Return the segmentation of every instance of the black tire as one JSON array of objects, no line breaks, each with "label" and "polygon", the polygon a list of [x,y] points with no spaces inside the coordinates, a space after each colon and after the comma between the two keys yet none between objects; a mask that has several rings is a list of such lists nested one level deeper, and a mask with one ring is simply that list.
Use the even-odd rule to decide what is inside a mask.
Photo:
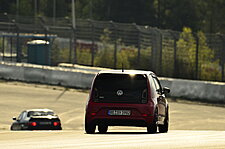
[{"label": "black tire", "polygon": [[153,134],[157,132],[157,111],[156,109],[154,116],[154,118],[153,123],[148,126],[147,127],[147,132],[151,134]]},{"label": "black tire", "polygon": [[13,125],[10,127],[10,130],[15,131],[15,129]]},{"label": "black tire", "polygon": [[103,124],[99,124],[98,127],[98,129],[99,133],[104,134],[107,132],[108,128],[108,126]]},{"label": "black tire", "polygon": [[158,126],[160,134],[161,133],[167,133],[168,132],[169,122],[169,116],[168,109],[167,107],[167,112],[166,117],[164,121],[164,125],[160,125]]},{"label": "black tire", "polygon": [[21,130],[21,129],[20,125],[12,124],[10,128],[10,130],[15,131]]},{"label": "black tire", "polygon": [[94,134],[95,133],[96,125],[97,124],[89,123],[85,123],[85,130],[87,134]]},{"label": "black tire", "polygon": [[62,130],[62,127],[59,128],[55,130]]}]

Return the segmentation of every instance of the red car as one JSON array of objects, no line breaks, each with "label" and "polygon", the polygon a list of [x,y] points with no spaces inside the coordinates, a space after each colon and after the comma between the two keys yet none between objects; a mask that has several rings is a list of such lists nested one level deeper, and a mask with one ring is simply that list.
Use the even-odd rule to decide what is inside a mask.
[{"label": "red car", "polygon": [[126,126],[147,127],[147,133],[156,133],[158,128],[160,133],[164,133],[168,131],[169,119],[169,108],[168,103],[165,97],[165,94],[170,92],[170,89],[166,87],[162,88],[159,81],[157,77],[153,72],[149,71],[127,70],[123,71],[119,70],[113,70],[111,71],[100,71],[95,77],[93,81],[91,90],[88,102],[86,106],[85,123],[85,130],[87,134],[95,133],[96,126],[98,125],[98,129],[99,133],[106,133],[108,129],[108,126]]}]

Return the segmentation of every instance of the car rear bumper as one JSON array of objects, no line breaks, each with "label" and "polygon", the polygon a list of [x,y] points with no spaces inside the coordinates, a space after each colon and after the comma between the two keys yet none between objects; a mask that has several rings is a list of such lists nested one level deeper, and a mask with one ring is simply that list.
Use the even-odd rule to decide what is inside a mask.
[{"label": "car rear bumper", "polygon": [[147,126],[147,125],[146,121],[142,120],[135,120],[119,119],[96,119],[93,121],[96,125],[100,124],[104,124],[108,126],[133,126],[142,127]]},{"label": "car rear bumper", "polygon": [[[108,125],[109,126],[147,126],[153,123],[154,115],[154,111],[155,107],[153,103],[151,102],[146,103],[148,104],[134,104],[108,103],[96,103],[92,102],[86,107],[85,122],[86,123],[96,123],[94,124],[104,123]],[[130,111],[130,113],[119,113],[121,112],[115,113],[111,113],[111,111]]]},{"label": "car rear bumper", "polygon": [[100,124],[104,124],[108,126],[131,126],[144,127],[149,125],[153,123],[153,116],[137,117],[127,116],[110,116],[106,117],[96,116],[86,116],[86,123],[93,123],[97,125]]},{"label": "car rear bumper", "polygon": [[54,127],[56,126],[30,126],[26,129],[29,130],[62,130],[62,127],[60,126]]}]

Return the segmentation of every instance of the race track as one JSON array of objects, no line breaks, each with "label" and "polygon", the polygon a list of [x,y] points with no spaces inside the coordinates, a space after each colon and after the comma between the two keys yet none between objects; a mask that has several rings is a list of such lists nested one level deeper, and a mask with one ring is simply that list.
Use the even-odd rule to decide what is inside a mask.
[{"label": "race track", "polygon": [[209,148],[213,149],[220,148],[224,148],[225,144],[224,140],[225,132],[215,131],[187,131],[173,130],[166,134],[147,134],[143,131],[128,131],[121,130],[117,131],[113,131],[110,133],[104,134],[98,134],[88,135],[81,131],[61,131],[59,132],[55,131],[51,132],[47,131],[21,132],[1,132],[0,134],[1,138],[5,138],[0,140],[0,148],[5,149],[35,149],[39,148],[44,149],[78,149],[82,148],[89,149],[89,148],[94,149],[103,148],[108,149],[113,149],[117,148],[122,149],[128,149],[132,148],[137,149],[162,148],[178,148],[176,149],[185,148],[191,148],[189,149],[198,148],[206,149]]},{"label": "race track", "polygon": [[[98,133],[91,135],[85,134],[83,127],[85,103],[88,97],[88,93],[72,89],[67,89],[59,87],[41,85],[27,84],[15,82],[0,82],[0,107],[1,111],[0,116],[0,148],[3,149],[42,148],[47,149],[54,148],[136,148],[202,148],[225,148],[225,108],[189,103],[170,102],[170,128],[168,133],[164,134],[146,134],[146,128],[132,127],[109,127],[109,133],[103,135]],[[49,108],[54,110],[58,114],[62,121],[63,131],[21,131],[13,132],[9,130],[10,125],[12,122],[12,117],[17,116],[22,110],[31,108]]]}]

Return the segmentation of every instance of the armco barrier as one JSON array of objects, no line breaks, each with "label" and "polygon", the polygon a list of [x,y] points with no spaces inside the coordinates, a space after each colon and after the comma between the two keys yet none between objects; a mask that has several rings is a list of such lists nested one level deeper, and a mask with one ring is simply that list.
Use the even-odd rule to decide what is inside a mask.
[{"label": "armco barrier", "polygon": [[[39,83],[54,85],[59,85],[69,87],[79,88],[86,89],[90,88],[93,79],[96,73],[95,71],[86,71],[78,69],[79,70],[69,68],[44,66],[27,64],[16,63],[12,63],[0,62],[0,79],[13,80],[28,82]],[[163,78],[159,78],[163,86],[168,86],[171,90],[170,96],[173,97],[190,99],[195,100],[200,100],[212,102],[218,102],[225,103],[225,83],[214,82],[200,81],[187,80],[179,79]]]}]

